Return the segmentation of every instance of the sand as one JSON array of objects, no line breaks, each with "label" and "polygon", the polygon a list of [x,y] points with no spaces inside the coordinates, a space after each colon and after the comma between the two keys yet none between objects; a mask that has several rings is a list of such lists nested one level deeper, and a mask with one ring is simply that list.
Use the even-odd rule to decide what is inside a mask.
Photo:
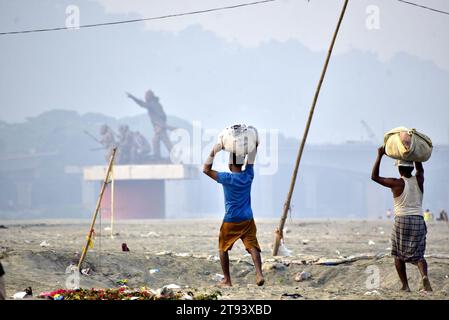
[{"label": "sand", "polygon": [[[277,220],[257,220],[258,236],[262,249],[266,282],[263,287],[256,287],[254,267],[241,242],[237,242],[230,254],[234,287],[221,289],[221,299],[449,299],[449,227],[442,223],[433,223],[428,225],[427,251],[430,277],[434,292],[429,294],[419,292],[420,278],[417,268],[411,264],[407,266],[412,293],[399,292],[400,284],[389,252],[392,221],[302,221],[288,220],[286,227],[285,246],[293,252],[290,257],[273,259],[270,249]],[[108,226],[108,221],[97,222],[94,249],[89,251],[84,266],[91,268],[90,275],[81,275],[81,286],[87,288],[102,288],[119,287],[118,280],[128,279],[128,286],[157,288],[170,284],[207,291],[216,290],[214,276],[222,273],[217,254],[219,220],[143,220],[139,221],[118,221],[114,227],[115,237],[111,239],[110,232],[103,229]],[[77,263],[89,226],[89,221],[56,220],[34,221],[0,221],[0,225],[6,225],[6,229],[0,228],[0,258],[4,266],[7,293],[10,297],[16,292],[31,286],[35,295],[41,292],[64,288],[67,275],[64,270],[72,263]],[[330,266],[316,264],[317,259],[345,257],[364,253],[371,258]],[[302,271],[311,272],[311,278],[301,282],[295,281],[295,275]],[[370,281],[373,272],[379,275],[379,283]],[[131,251],[122,253],[121,244],[126,243]],[[40,245],[44,240],[50,245],[45,247]],[[150,273],[150,269],[159,269],[159,272]]]}]

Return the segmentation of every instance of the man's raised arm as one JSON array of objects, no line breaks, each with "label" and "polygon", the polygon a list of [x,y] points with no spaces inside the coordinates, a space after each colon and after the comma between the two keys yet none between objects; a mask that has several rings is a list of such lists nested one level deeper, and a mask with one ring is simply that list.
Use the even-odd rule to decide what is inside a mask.
[{"label": "man's raised arm", "polygon": [[383,146],[379,148],[378,149],[378,155],[373,167],[372,172],[371,179],[376,182],[384,186],[392,189],[401,185],[399,179],[392,178],[388,178],[380,177],[379,175],[381,159],[385,153],[385,150]]},{"label": "man's raised arm", "polygon": [[126,92],[128,98],[132,99],[133,101],[141,107],[144,108],[146,108],[146,103],[142,100],[136,97],[130,93],[128,92]]},{"label": "man's raised arm", "polygon": [[423,166],[421,162],[415,162],[416,176],[417,181],[419,186],[420,187],[422,192],[424,192],[424,170]]},{"label": "man's raised arm", "polygon": [[218,144],[215,144],[208,157],[203,167],[203,173],[207,175],[211,178],[215,180],[219,179],[218,178],[218,172],[212,169],[212,167],[215,155],[223,149],[222,145],[220,143],[216,143]]}]

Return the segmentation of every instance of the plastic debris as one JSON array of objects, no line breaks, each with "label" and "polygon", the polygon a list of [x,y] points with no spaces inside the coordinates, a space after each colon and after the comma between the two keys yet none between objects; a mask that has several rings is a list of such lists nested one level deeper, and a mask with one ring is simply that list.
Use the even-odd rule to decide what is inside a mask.
[{"label": "plastic debris", "polygon": [[150,269],[149,272],[150,274],[154,274],[160,272],[160,269],[156,269],[158,268],[154,269]]},{"label": "plastic debris", "polygon": [[48,247],[51,245],[46,241],[45,240],[41,242],[40,245],[42,247]]},{"label": "plastic debris", "polygon": [[178,257],[191,257],[194,256],[190,253],[176,253],[175,256]]},{"label": "plastic debris", "polygon": [[369,240],[368,245],[375,245],[375,242],[371,240]]},{"label": "plastic debris", "polygon": [[208,261],[218,261],[221,259],[217,256],[211,255],[210,254],[207,258]]},{"label": "plastic debris", "polygon": [[122,243],[122,251],[127,252],[129,252],[130,251],[126,243]]},{"label": "plastic debris", "polygon": [[368,291],[364,293],[364,295],[369,296],[376,295],[380,295],[380,293],[376,290],[371,290],[373,291]]},{"label": "plastic debris", "polygon": [[284,243],[283,238],[279,247],[277,256],[284,256],[286,257],[291,256],[292,252],[292,251],[287,248]]},{"label": "plastic debris", "polygon": [[117,284],[122,285],[126,285],[128,283],[128,279],[119,279],[121,280],[117,280]]},{"label": "plastic debris", "polygon": [[83,274],[87,276],[90,274],[91,269],[89,268],[84,268],[86,269],[82,269],[81,272]]},{"label": "plastic debris", "polygon": [[164,286],[164,288],[169,289],[181,289],[181,286],[180,286],[176,284],[171,284]]},{"label": "plastic debris", "polygon": [[224,280],[224,275],[220,274],[217,273],[213,278],[214,281],[220,281]]},{"label": "plastic debris", "polygon": [[26,298],[27,297],[31,297],[32,295],[32,289],[31,287],[27,287],[24,291],[18,292],[13,295],[13,299],[17,300]]},{"label": "plastic debris", "polygon": [[53,296],[53,300],[64,300],[64,296],[60,294],[57,294]]},{"label": "plastic debris", "polygon": [[302,242],[303,245],[306,245],[311,241],[307,239],[303,239]]},{"label": "plastic debris", "polygon": [[281,299],[286,299],[284,298],[291,299],[297,299],[303,296],[297,293],[289,294],[291,293],[285,293],[281,295]]},{"label": "plastic debris", "polygon": [[162,251],[155,254],[158,256],[169,255],[173,254],[172,253],[171,251]]},{"label": "plastic debris", "polygon": [[312,275],[311,274],[311,273],[306,271],[302,271],[302,272],[296,274],[295,279],[295,281],[300,282],[305,281],[310,279]]},{"label": "plastic debris", "polygon": [[160,234],[159,234],[155,232],[151,231],[152,232],[149,232],[145,234],[142,234],[139,236],[147,238],[150,237],[156,237],[156,238],[160,237]]}]

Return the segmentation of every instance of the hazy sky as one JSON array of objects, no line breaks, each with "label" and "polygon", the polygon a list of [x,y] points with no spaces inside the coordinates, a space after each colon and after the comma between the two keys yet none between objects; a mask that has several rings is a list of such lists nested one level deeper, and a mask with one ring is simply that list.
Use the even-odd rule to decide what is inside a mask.
[{"label": "hazy sky", "polygon": [[[236,122],[245,122],[268,129],[275,128],[290,136],[298,136],[302,131],[327,48],[343,2],[335,0],[281,0],[272,3],[226,11],[163,20],[88,29],[0,36],[0,121],[22,121],[26,118],[54,108],[69,109],[81,112],[99,112],[116,117],[132,116],[144,111],[125,98],[125,90],[141,96],[150,86],[160,96],[166,112],[191,121],[202,121],[217,129]],[[400,125],[415,127],[430,135],[437,143],[448,143],[449,132],[449,16],[406,5],[394,0],[351,0],[349,5],[322,90],[310,138],[310,142],[340,142],[368,135],[359,121],[364,120],[371,126],[379,140],[385,130]],[[79,6],[81,24],[150,17],[247,2],[243,0],[127,0],[39,0],[0,0],[0,31],[8,31],[65,26],[67,5]],[[420,2],[449,12],[449,1],[429,0]]]},{"label": "hazy sky", "polygon": [[[171,19],[162,22],[148,21],[145,26],[149,30],[163,30],[173,32],[178,32],[193,24],[199,24],[205,29],[213,32],[229,41],[234,41],[244,46],[257,46],[266,41],[275,40],[284,41],[294,39],[299,41],[308,48],[314,51],[326,50],[334,27],[343,2],[335,0],[280,0],[275,2],[232,10]],[[341,36],[335,49],[336,54],[356,49],[375,53],[381,60],[386,60],[400,52],[405,52],[423,59],[432,61],[442,68],[449,70],[449,16],[435,13],[401,3],[395,0],[352,0],[349,4],[341,31]],[[167,14],[242,3],[252,1],[238,0],[196,0],[192,1],[180,0],[126,0],[97,0],[105,9],[105,13],[135,14],[141,17],[161,16]],[[422,4],[449,11],[449,3],[445,0],[421,0]],[[373,25],[372,20],[377,13],[378,24]]]}]

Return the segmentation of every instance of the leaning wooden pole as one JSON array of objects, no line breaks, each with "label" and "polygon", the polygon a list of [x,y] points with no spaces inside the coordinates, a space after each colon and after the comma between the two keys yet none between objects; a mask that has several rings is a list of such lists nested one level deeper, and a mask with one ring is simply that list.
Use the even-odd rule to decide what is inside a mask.
[{"label": "leaning wooden pole", "polygon": [[92,236],[94,232],[94,228],[97,216],[100,209],[101,203],[107,184],[108,184],[110,175],[114,164],[114,160],[117,148],[114,148],[112,151],[107,169],[105,178],[102,185],[93,216],[89,231],[87,236],[87,240],[86,245],[83,249],[78,265],[78,269],[81,269],[81,266],[86,256],[87,252],[92,240]]},{"label": "leaning wooden pole", "polygon": [[283,211],[278,228],[275,231],[275,239],[272,252],[273,256],[277,255],[281,240],[283,237],[283,231],[286,219],[288,215],[290,208],[291,199],[294,189],[296,181],[298,170],[300,163],[303,151],[307,138],[316,105],[320,91],[326,72],[332,52],[340,26],[344,16],[348,2],[348,0],[345,0],[333,37],[328,50],[327,55],[315,93],[313,101],[310,110],[308,118],[301,143],[298,152],[297,157],[286,200],[283,207]]}]

